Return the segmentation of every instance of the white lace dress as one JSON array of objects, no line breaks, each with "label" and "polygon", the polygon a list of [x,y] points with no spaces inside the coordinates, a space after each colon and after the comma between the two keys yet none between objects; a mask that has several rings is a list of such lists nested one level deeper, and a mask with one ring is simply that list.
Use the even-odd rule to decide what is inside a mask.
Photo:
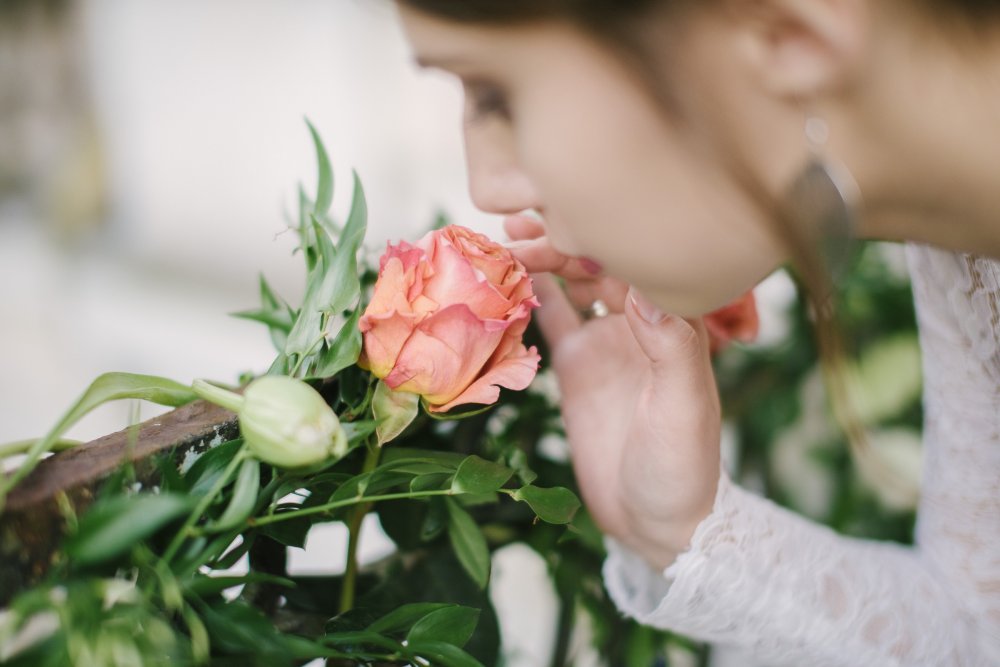
[{"label": "white lace dress", "polygon": [[772,665],[817,666],[967,666],[1000,665],[1000,262],[918,246],[907,249],[916,303],[924,362],[924,471],[914,547],[844,537],[738,487],[723,474],[713,511],[698,527],[687,550],[662,573],[653,569],[611,539],[604,574],[609,592],[622,611],[644,623],[724,645],[740,647]]}]

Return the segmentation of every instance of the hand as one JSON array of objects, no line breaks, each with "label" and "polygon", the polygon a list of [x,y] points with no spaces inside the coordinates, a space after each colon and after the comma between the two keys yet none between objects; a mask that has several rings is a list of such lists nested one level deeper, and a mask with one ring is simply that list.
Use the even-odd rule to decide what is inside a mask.
[{"label": "hand", "polygon": [[[655,567],[665,568],[689,543],[695,527],[712,510],[719,477],[720,407],[709,355],[709,338],[701,319],[689,320],[659,312],[635,290],[616,280],[593,274],[588,262],[560,254],[549,245],[540,224],[523,216],[506,219],[505,228],[512,240],[511,251],[533,273],[555,273],[565,279],[565,292],[550,275],[536,275],[535,288],[541,304],[535,318],[550,347],[550,362],[560,382],[563,415],[577,479],[586,504],[600,528],[637,552]],[[598,297],[605,301],[613,312],[606,317],[583,321],[578,311]]]}]

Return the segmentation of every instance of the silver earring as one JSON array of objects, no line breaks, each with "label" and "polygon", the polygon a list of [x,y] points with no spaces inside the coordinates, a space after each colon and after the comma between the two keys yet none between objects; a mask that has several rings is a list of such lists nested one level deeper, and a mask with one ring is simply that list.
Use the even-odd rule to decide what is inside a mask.
[{"label": "silver earring", "polygon": [[845,273],[852,257],[855,244],[857,214],[856,209],[859,199],[859,190],[852,176],[844,166],[830,160],[822,155],[821,149],[828,139],[829,132],[828,127],[822,119],[811,117],[806,121],[805,134],[810,146],[811,157],[788,191],[786,202],[788,213],[801,229],[809,230],[825,264],[828,274],[835,284]]}]

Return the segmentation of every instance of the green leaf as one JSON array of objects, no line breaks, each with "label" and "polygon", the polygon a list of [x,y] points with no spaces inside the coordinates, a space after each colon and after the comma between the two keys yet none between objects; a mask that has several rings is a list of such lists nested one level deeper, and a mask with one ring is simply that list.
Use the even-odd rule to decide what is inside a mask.
[{"label": "green leaf", "polygon": [[[291,329],[293,322],[293,314],[288,310],[273,310],[257,309],[255,310],[241,311],[230,314],[233,317],[255,321],[267,325],[272,331],[272,335],[279,333],[287,333]],[[278,348],[283,349],[283,345]]]},{"label": "green leaf", "polygon": [[418,415],[420,398],[417,394],[394,391],[387,386],[384,381],[379,381],[372,400],[372,409],[376,424],[376,431],[379,447],[399,436],[414,419]]},{"label": "green leaf", "polygon": [[259,529],[261,533],[287,547],[304,548],[308,534],[312,526],[318,519],[314,516],[305,516],[268,524]]},{"label": "green leaf", "polygon": [[241,536],[239,544],[231,547],[228,540],[228,536],[221,536],[217,537],[209,548],[205,549],[205,554],[219,554],[218,560],[210,564],[211,569],[224,570],[232,568],[253,546],[256,540],[256,533],[250,533]]},{"label": "green leaf", "polygon": [[541,520],[552,524],[565,524],[570,522],[580,506],[580,501],[572,491],[563,487],[543,488],[528,485],[520,488],[511,495],[515,500],[526,502]]},{"label": "green leaf", "polygon": [[490,577],[490,557],[488,547],[484,537],[478,526],[469,514],[456,502],[450,498],[445,498],[449,517],[449,538],[453,549],[460,563],[480,589],[485,589]]},{"label": "green leaf", "polygon": [[395,651],[401,648],[398,642],[374,632],[360,631],[355,632],[341,632],[333,634],[327,634],[322,637],[322,642],[337,645],[345,645],[353,647],[364,645],[378,646],[387,649],[391,651]]},{"label": "green leaf", "polygon": [[348,441],[349,450],[359,445],[370,435],[375,432],[376,424],[373,420],[361,420],[353,422],[342,422],[342,426]]},{"label": "green leaf", "polygon": [[306,121],[314,143],[318,166],[318,179],[316,201],[313,210],[316,215],[323,215],[327,213],[332,203],[333,195],[333,174],[330,159],[317,130],[308,119]]},{"label": "green leaf", "polygon": [[392,470],[413,475],[422,475],[436,473],[441,473],[446,474],[450,477],[454,475],[455,471],[454,467],[440,462],[434,459],[422,458],[399,458],[394,460],[385,461],[378,466],[378,470]]},{"label": "green leaf", "polygon": [[205,530],[217,532],[230,530],[237,527],[246,522],[253,512],[257,501],[257,495],[260,489],[260,462],[255,459],[249,458],[242,462],[230,502],[222,516],[216,521],[209,523]]},{"label": "green leaf", "polygon": [[427,506],[427,511],[421,522],[419,533],[419,538],[421,542],[429,542],[437,537],[447,527],[448,519],[448,511],[442,499],[431,499]]},{"label": "green leaf", "polygon": [[309,273],[303,302],[295,322],[288,336],[284,350],[284,354],[291,360],[297,360],[313,352],[323,337],[321,326],[322,317],[321,304],[329,300],[334,285],[326,285],[324,279],[324,264],[320,260]]},{"label": "green leaf", "polygon": [[406,639],[408,644],[412,644],[439,641],[461,648],[469,641],[475,629],[480,613],[478,609],[460,606],[454,606],[434,611],[422,618],[414,624],[408,633]]},{"label": "green leaf", "polygon": [[352,206],[346,223],[338,239],[336,255],[324,278],[335,286],[333,296],[323,309],[326,313],[339,314],[357,302],[360,295],[360,283],[357,259],[367,228],[367,205],[362,185],[356,171],[353,175],[354,187],[352,198]]},{"label": "green leaf", "polygon": [[[0,444],[0,459],[6,458],[11,456],[23,454],[29,451],[38,441],[38,439],[30,439]],[[54,452],[66,451],[85,443],[82,441],[67,439],[59,439],[51,444],[49,451]]]},{"label": "green leaf", "polygon": [[488,504],[494,504],[498,502],[499,497],[497,492],[490,492],[481,494],[463,494],[455,497],[455,499],[461,506],[466,508]]},{"label": "green leaf", "polygon": [[340,332],[324,332],[322,323],[325,315],[339,315],[357,302],[360,296],[360,280],[358,274],[357,255],[365,234],[367,223],[367,207],[360,181],[355,172],[354,179],[354,198],[348,220],[342,232],[334,256],[330,256],[331,251],[327,232],[314,220],[313,225],[322,256],[309,273],[307,288],[299,314],[288,338],[284,352],[288,357],[299,360],[314,352],[327,333],[336,339]]},{"label": "green leaf", "polygon": [[270,336],[275,349],[280,352],[284,349],[288,335],[293,325],[296,314],[288,305],[276,296],[263,275],[259,276],[261,305],[259,309],[233,313],[232,316],[262,323],[268,327]]},{"label": "green leaf", "polygon": [[376,495],[394,487],[404,485],[408,486],[411,479],[411,475],[391,470],[376,469],[372,474],[365,492],[366,495]]},{"label": "green leaf", "polygon": [[143,494],[136,496],[116,496],[96,502],[81,519],[76,533],[66,542],[66,552],[71,562],[82,567],[102,562],[117,557],[137,543],[153,534],[164,526],[192,509],[194,504],[193,499],[183,495],[162,493],[157,495]]},{"label": "green leaf", "polygon": [[331,377],[344,369],[357,363],[362,350],[362,335],[358,326],[362,310],[359,304],[345,322],[335,337],[323,351],[310,375],[312,378],[321,379]]},{"label": "green leaf", "polygon": [[289,374],[291,366],[289,357],[284,352],[280,352],[267,370],[266,375],[285,375]]},{"label": "green leaf", "polygon": [[453,480],[451,490],[457,494],[485,494],[497,491],[513,476],[515,470],[486,460],[474,455],[468,457],[459,467]]},{"label": "green leaf", "polygon": [[199,575],[185,585],[185,590],[190,593],[202,597],[210,597],[230,588],[250,583],[266,583],[294,589],[296,583],[289,579],[273,575],[257,572],[251,572],[241,576],[203,576]]},{"label": "green leaf", "polygon": [[314,205],[307,195],[302,185],[298,184],[299,212],[297,228],[300,240],[300,244],[306,264],[307,276],[315,269],[319,261],[319,257],[316,251],[315,232],[313,226],[309,222],[311,218]]},{"label": "green leaf", "polygon": [[410,481],[410,491],[417,492],[432,490],[442,490],[449,487],[452,477],[452,473],[429,473],[416,476]]},{"label": "green leaf", "polygon": [[61,418],[45,437],[34,443],[27,453],[25,461],[8,477],[0,479],[0,512],[2,510],[7,493],[33,469],[42,455],[50,450],[65,432],[84,416],[100,405],[113,400],[128,399],[140,399],[171,407],[177,407],[197,399],[191,388],[163,377],[113,372],[100,375]]},{"label": "green leaf", "polygon": [[445,603],[410,603],[401,606],[387,614],[368,626],[367,631],[375,633],[388,634],[409,630],[416,622],[433,612],[453,606]]},{"label": "green leaf", "polygon": [[243,602],[239,601],[215,607],[203,606],[201,613],[214,647],[222,653],[243,654],[257,654],[260,661],[252,664],[266,664],[284,652],[283,636],[274,627],[268,618],[260,611]]},{"label": "green leaf", "polygon": [[243,444],[242,439],[237,439],[218,445],[207,450],[199,456],[184,475],[184,480],[187,485],[189,495],[195,498],[205,495],[210,491],[218,479],[223,473],[234,456],[236,456]]},{"label": "green leaf", "polygon": [[441,642],[421,642],[408,645],[407,648],[409,652],[432,661],[432,664],[447,667],[485,667],[480,662],[460,648]]},{"label": "green leaf", "polygon": [[393,462],[405,459],[406,460],[426,462],[437,462],[455,471],[466,460],[466,456],[456,452],[408,447],[404,448],[389,448],[382,453],[382,463]]},{"label": "green leaf", "polygon": [[367,472],[355,476],[343,482],[330,497],[328,502],[336,502],[363,497],[372,478],[372,472]]},{"label": "green leaf", "polygon": [[[208,664],[210,657],[210,640],[208,632],[200,618],[191,607],[185,606],[181,610],[181,615],[188,629],[188,633],[191,639],[192,660],[194,664],[199,665]],[[141,664],[141,655],[140,660],[137,664]]]}]

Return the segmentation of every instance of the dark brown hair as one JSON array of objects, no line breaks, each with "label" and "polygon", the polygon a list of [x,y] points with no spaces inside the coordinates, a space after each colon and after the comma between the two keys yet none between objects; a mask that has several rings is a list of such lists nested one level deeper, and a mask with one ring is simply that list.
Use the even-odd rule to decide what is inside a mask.
[{"label": "dark brown hair", "polygon": [[[507,24],[544,19],[555,19],[568,20],[602,29],[624,17],[660,6],[679,4],[678,0],[399,0],[404,3],[424,12],[454,21],[490,24]],[[1000,15],[1000,2],[996,0],[917,0],[917,4],[921,4],[929,10],[943,14],[958,14],[974,19],[981,19]]]}]

